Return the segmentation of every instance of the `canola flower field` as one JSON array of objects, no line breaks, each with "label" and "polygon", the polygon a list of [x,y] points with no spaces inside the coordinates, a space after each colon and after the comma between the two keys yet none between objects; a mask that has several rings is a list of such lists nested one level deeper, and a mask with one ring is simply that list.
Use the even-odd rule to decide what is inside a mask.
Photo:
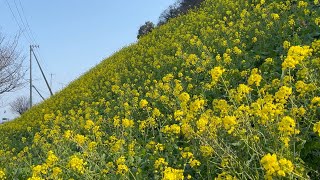
[{"label": "canola flower field", "polygon": [[307,1],[287,0],[206,0],[200,8],[172,20],[143,37],[136,43],[124,48],[73,82],[68,87],[51,98],[33,108],[19,118],[0,126],[0,179],[26,179],[30,180],[51,179],[145,179],[179,180],[192,179],[319,179],[320,167],[320,4],[318,0]]}]

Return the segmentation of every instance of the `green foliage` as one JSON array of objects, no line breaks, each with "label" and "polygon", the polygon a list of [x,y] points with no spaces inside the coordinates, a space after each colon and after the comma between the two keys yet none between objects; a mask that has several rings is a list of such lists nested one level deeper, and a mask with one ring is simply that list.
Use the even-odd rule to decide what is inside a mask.
[{"label": "green foliage", "polygon": [[154,28],[154,24],[152,22],[148,21],[146,23],[140,27],[138,33],[137,38],[139,39],[140,37],[145,35],[151,32]]},{"label": "green foliage", "polygon": [[124,48],[95,67],[48,100],[30,110],[17,119],[0,126],[0,178],[41,179],[182,179],[188,178],[199,179],[251,179],[276,178],[299,179],[314,178],[318,177],[319,151],[318,142],[320,130],[319,110],[320,106],[320,40],[316,40],[320,30],[320,12],[318,1],[284,1],[206,0],[199,8],[172,20],[140,38],[139,42]]},{"label": "green foliage", "polygon": [[168,22],[170,19],[175,18],[186,13],[190,10],[191,10],[200,6],[200,4],[205,0],[179,0],[174,4],[169,6],[165,11],[161,13],[158,24],[159,26],[164,24]]}]

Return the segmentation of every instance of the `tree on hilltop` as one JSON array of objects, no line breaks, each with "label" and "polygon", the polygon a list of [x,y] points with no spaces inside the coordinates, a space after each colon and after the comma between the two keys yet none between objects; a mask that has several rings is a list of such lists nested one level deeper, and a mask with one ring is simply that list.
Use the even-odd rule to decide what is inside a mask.
[{"label": "tree on hilltop", "polygon": [[147,34],[153,30],[155,26],[154,25],[152,22],[148,21],[146,22],[145,23],[145,24],[140,27],[138,33],[137,37],[138,39],[143,36]]},{"label": "tree on hilltop", "polygon": [[161,25],[165,24],[167,22],[171,19],[179,16],[180,15],[187,13],[190,9],[193,9],[199,7],[200,5],[204,0],[178,0],[176,3],[170,6],[164,11],[161,14],[159,18],[158,26]]},{"label": "tree on hilltop", "polygon": [[[179,0],[172,5],[171,5],[164,11],[161,14],[158,21],[157,26],[160,26],[167,23],[170,19],[177,17],[182,14],[184,14],[188,12],[191,9],[198,7],[204,0]],[[148,21],[143,25],[141,26],[138,32],[137,39],[147,34],[152,31],[155,27],[155,26],[152,22]]]}]

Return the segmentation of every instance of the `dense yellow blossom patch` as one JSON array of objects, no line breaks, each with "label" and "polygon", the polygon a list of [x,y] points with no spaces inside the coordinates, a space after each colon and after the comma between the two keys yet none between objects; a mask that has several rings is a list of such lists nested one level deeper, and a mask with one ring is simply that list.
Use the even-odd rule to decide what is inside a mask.
[{"label": "dense yellow blossom patch", "polygon": [[272,156],[269,152],[268,154],[264,156],[261,160],[261,163],[266,172],[265,178],[268,179],[274,179],[271,177],[276,176],[281,176],[285,177],[287,173],[291,173],[292,172],[294,168],[292,163],[291,161],[284,158],[283,158],[279,160],[278,159],[276,154],[272,154]]},{"label": "dense yellow blossom patch", "polygon": [[69,168],[80,173],[81,174],[83,174],[85,171],[85,165],[88,163],[84,162],[84,160],[77,157],[78,156],[73,156],[72,158],[71,156],[69,163],[68,162],[68,167],[71,167]]},{"label": "dense yellow blossom patch", "polygon": [[319,28],[320,10],[318,1],[286,1],[206,0],[200,8],[178,17],[155,29],[136,43],[124,48],[105,60],[48,100],[36,106],[16,120],[0,125],[0,179],[172,179],[309,179],[319,179],[320,157],[316,155],[319,150],[320,126],[320,51]]}]

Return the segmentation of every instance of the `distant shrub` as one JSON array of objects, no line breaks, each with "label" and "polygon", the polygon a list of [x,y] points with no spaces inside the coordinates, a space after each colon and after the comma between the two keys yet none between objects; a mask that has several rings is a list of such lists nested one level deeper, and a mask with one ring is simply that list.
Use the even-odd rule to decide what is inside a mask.
[{"label": "distant shrub", "polygon": [[124,48],[95,67],[57,94],[40,104],[33,107],[16,120],[0,125],[0,179],[152,179],[156,180],[177,179],[292,179],[320,179],[320,48],[320,40],[314,37],[320,30],[319,22],[320,14],[318,1],[292,3],[288,1],[206,0],[199,8],[182,16],[175,18],[143,38],[139,42]]},{"label": "distant shrub", "polygon": [[153,30],[155,26],[154,25],[152,22],[148,21],[146,22],[145,23],[145,24],[140,27],[138,33],[137,37],[138,39],[143,36],[147,34]]},{"label": "distant shrub", "polygon": [[165,24],[168,20],[173,18],[179,16],[181,13],[179,9],[179,4],[177,3],[173,4],[175,5],[170,5],[166,10],[162,12],[159,18],[159,21],[157,25],[159,26]]},{"label": "distant shrub", "polygon": [[[166,23],[171,19],[179,16],[179,15],[187,13],[189,10],[194,8],[199,7],[199,5],[205,0],[178,0],[177,2],[172,5],[169,6],[166,10],[162,12],[159,18],[159,21],[157,25],[158,26],[162,25]],[[146,23],[140,27],[138,32],[137,39],[147,34],[152,31],[155,27],[155,26],[152,22],[148,21]]]},{"label": "distant shrub", "polygon": [[191,9],[198,7],[204,0],[178,0],[174,5],[170,5],[164,12],[162,12],[159,18],[158,26],[162,25],[169,21],[169,20],[178,16],[186,13]]}]

